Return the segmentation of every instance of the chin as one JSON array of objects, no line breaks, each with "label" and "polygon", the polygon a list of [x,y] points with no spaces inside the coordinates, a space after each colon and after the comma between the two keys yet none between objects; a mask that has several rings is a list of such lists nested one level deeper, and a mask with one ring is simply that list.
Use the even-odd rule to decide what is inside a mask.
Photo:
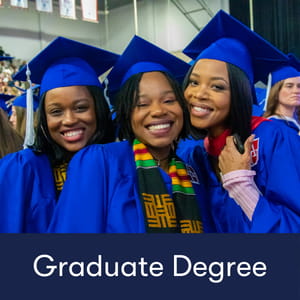
[{"label": "chin", "polygon": [[86,146],[86,144],[82,145],[78,145],[74,146],[76,145],[69,147],[71,146],[64,147],[68,152],[72,152],[76,153],[77,152]]}]

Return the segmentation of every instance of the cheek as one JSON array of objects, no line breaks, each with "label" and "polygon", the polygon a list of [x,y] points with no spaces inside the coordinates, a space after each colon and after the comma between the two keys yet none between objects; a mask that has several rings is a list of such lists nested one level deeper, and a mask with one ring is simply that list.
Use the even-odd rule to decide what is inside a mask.
[{"label": "cheek", "polygon": [[46,118],[46,125],[51,136],[52,138],[53,134],[54,134],[58,131],[59,127],[59,121],[52,117],[47,115]]},{"label": "cheek", "polygon": [[278,97],[279,101],[284,100],[284,98],[288,96],[290,94],[289,91],[285,90],[286,89],[281,89],[279,93],[278,92]]},{"label": "cheek", "polygon": [[131,127],[134,134],[135,135],[137,135],[138,131],[138,130],[141,125],[139,125],[137,120],[133,118],[131,120]]},{"label": "cheek", "polygon": [[131,115],[131,126],[134,133],[135,135],[135,133],[138,129],[138,128],[142,126],[141,121],[142,123],[142,113],[136,110],[134,110]]},{"label": "cheek", "polygon": [[217,101],[215,102],[220,111],[224,112],[224,113],[228,114],[230,110],[230,100],[229,96],[225,96],[217,98]]},{"label": "cheek", "polygon": [[190,96],[191,98],[191,93],[189,88],[187,87],[184,92],[184,98],[187,100],[189,100]]}]

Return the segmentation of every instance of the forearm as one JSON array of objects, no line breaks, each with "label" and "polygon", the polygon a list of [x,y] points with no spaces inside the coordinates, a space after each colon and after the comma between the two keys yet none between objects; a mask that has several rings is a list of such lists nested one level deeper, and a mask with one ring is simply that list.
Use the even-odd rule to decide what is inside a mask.
[{"label": "forearm", "polygon": [[222,175],[223,186],[228,192],[231,198],[233,198],[243,211],[251,221],[254,211],[259,199],[259,191],[254,181],[254,177],[256,172],[252,170],[236,170]]}]

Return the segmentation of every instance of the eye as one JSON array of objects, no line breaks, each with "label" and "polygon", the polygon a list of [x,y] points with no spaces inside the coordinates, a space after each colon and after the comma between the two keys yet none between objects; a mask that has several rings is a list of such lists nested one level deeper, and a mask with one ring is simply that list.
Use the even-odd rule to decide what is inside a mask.
[{"label": "eye", "polygon": [[75,111],[78,112],[84,112],[88,110],[89,108],[89,106],[87,105],[79,105],[75,107]]},{"label": "eye", "polygon": [[292,88],[293,86],[293,84],[286,84],[285,87],[288,88]]},{"label": "eye", "polygon": [[189,80],[189,85],[192,86],[198,86],[198,82],[195,80],[191,80],[193,79]]},{"label": "eye", "polygon": [[164,103],[168,104],[172,104],[177,101],[176,100],[176,99],[167,99],[163,101],[165,102]]},{"label": "eye", "polygon": [[219,91],[225,90],[225,87],[223,85],[219,84],[214,84],[213,86],[212,84],[212,89]]},{"label": "eye", "polygon": [[62,110],[60,109],[50,109],[48,113],[52,116],[58,116],[62,114]]},{"label": "eye", "polygon": [[136,104],[136,107],[141,107],[139,108],[144,107],[148,106],[148,104],[147,103],[139,102]]}]

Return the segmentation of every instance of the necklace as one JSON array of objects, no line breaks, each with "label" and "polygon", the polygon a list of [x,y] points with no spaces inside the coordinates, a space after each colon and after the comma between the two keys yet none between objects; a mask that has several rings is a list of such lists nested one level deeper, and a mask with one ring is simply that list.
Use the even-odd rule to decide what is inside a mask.
[{"label": "necklace", "polygon": [[160,167],[161,166],[161,162],[166,160],[169,159],[169,153],[168,156],[164,158],[160,159],[155,158],[152,154],[154,160],[156,161],[158,166]]}]

